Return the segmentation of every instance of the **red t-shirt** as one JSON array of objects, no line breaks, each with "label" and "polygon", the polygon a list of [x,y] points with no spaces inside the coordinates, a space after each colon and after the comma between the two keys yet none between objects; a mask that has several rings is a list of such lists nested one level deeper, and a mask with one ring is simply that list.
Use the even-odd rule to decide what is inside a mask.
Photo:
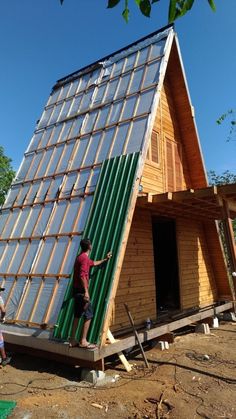
[{"label": "red t-shirt", "polygon": [[87,254],[88,253],[82,252],[77,257],[75,261],[74,267],[73,284],[74,288],[76,288],[79,292],[83,293],[85,292],[82,280],[83,278],[87,283],[87,287],[89,284],[89,276],[90,268],[94,265],[94,261],[89,258]]}]

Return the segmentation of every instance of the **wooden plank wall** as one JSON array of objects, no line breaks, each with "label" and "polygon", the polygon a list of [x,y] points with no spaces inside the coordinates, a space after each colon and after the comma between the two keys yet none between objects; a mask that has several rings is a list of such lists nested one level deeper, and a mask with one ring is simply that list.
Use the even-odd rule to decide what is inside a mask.
[{"label": "wooden plank wall", "polygon": [[213,267],[214,275],[217,287],[219,299],[229,298],[230,300],[232,297],[227,274],[226,265],[222,248],[221,243],[219,240],[218,233],[216,228],[215,221],[210,222],[206,222],[204,225],[205,235],[209,252],[211,256],[213,263]]},{"label": "wooden plank wall", "polygon": [[151,215],[149,211],[140,208],[136,208],[133,219],[120,278],[114,306],[112,331],[114,331],[130,326],[127,314],[124,308],[124,303],[128,304],[136,325],[144,323],[147,317],[156,318],[156,300],[155,277],[154,265],[153,244],[152,234]]},{"label": "wooden plank wall", "polygon": [[189,174],[191,179],[191,188],[199,188],[207,186],[207,183],[203,158],[198,141],[197,133],[195,129],[193,117],[192,115],[194,110],[191,105],[187,92],[186,85],[181,67],[179,56],[175,40],[174,40],[168,63],[167,74],[171,91],[174,92],[173,99],[174,97],[175,108],[176,114],[180,122],[179,126],[181,134],[182,144],[184,145],[190,170]]},{"label": "wooden plank wall", "polygon": [[[166,77],[161,94],[160,102],[154,125],[154,130],[158,132],[160,140],[159,143],[159,164],[156,164],[146,159],[141,183],[143,187],[144,192],[153,193],[162,193],[168,191],[167,172],[167,165],[166,150],[169,145],[173,145],[173,173],[177,179],[178,174],[174,172],[181,170],[182,174],[182,182],[178,182],[178,187],[174,190],[187,189],[191,187],[188,164],[184,145],[181,140],[181,137],[176,110],[173,98],[173,94],[169,80]],[[175,161],[177,153],[175,151],[178,146],[180,150],[180,161]]]},{"label": "wooden plank wall", "polygon": [[204,226],[202,222],[189,219],[177,219],[177,226],[176,224],[177,234],[180,278],[181,300],[181,305],[183,309],[207,305],[216,301],[218,297],[213,268],[213,260],[209,251],[206,240]]},{"label": "wooden plank wall", "polygon": [[[148,316],[153,319],[157,318],[156,309],[156,289],[154,263],[151,218],[154,213],[144,209],[137,207],[135,211],[120,279],[115,301],[113,316],[112,331],[122,330],[130,325],[124,307],[124,303],[128,304],[135,321],[136,325],[143,325]],[[176,218],[176,224],[180,283],[181,309],[186,309],[194,307],[205,306],[218,300],[218,283],[216,287],[215,277],[214,260],[211,256],[212,246],[209,248],[206,238],[205,225],[199,221],[182,218]],[[217,270],[221,263],[220,258],[216,264]],[[222,272],[218,272],[220,277],[223,272],[223,265],[221,265]]]}]

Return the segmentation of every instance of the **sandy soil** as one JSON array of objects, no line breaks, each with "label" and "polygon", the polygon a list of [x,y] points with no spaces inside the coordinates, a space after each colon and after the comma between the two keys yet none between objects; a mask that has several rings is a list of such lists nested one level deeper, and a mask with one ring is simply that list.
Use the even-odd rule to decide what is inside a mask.
[{"label": "sandy soil", "polygon": [[49,418],[76,418],[80,419],[91,418],[146,418],[165,418],[176,419],[209,418],[236,418],[236,323],[221,323],[220,328],[212,330],[212,335],[203,335],[192,333],[175,338],[168,351],[164,351],[154,348],[146,352],[148,358],[150,362],[150,369],[144,368],[142,359],[138,356],[129,361],[135,366],[131,373],[126,373],[121,365],[110,364],[106,374],[111,377],[119,374],[119,379],[114,383],[107,384],[102,387],[88,388],[86,384],[79,381],[79,369],[23,355],[15,354],[11,365],[0,369],[0,399],[17,400],[17,406],[10,418],[22,419]]}]

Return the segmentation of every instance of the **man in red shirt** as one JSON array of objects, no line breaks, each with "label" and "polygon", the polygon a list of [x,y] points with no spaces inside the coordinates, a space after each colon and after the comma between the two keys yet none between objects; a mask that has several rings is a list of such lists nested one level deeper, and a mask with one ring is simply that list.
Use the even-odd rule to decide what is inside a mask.
[{"label": "man in red shirt", "polygon": [[[89,256],[92,246],[90,239],[83,239],[80,243],[82,251],[77,257],[74,264],[73,285],[74,309],[74,319],[72,329],[72,335],[70,341],[70,347],[74,347],[77,346],[88,349],[95,349],[97,346],[87,341],[87,335],[91,321],[93,317],[93,309],[90,301],[89,290],[89,278],[90,268],[93,266],[98,266],[107,261],[112,257],[111,251],[107,254],[106,258],[98,261],[94,261],[89,258]],[[78,325],[79,319],[84,316],[84,323],[80,343],[78,344],[75,338],[76,332]]]}]

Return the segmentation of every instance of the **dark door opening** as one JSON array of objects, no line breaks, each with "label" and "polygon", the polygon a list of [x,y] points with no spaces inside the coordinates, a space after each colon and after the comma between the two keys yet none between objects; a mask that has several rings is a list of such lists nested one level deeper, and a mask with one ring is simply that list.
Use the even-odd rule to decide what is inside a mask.
[{"label": "dark door opening", "polygon": [[156,294],[157,310],[158,312],[168,310],[176,310],[180,308],[179,282],[178,267],[177,245],[176,240],[176,228],[175,221],[170,219],[165,219],[153,218],[152,222],[153,234],[154,256],[155,269],[156,287]]}]

